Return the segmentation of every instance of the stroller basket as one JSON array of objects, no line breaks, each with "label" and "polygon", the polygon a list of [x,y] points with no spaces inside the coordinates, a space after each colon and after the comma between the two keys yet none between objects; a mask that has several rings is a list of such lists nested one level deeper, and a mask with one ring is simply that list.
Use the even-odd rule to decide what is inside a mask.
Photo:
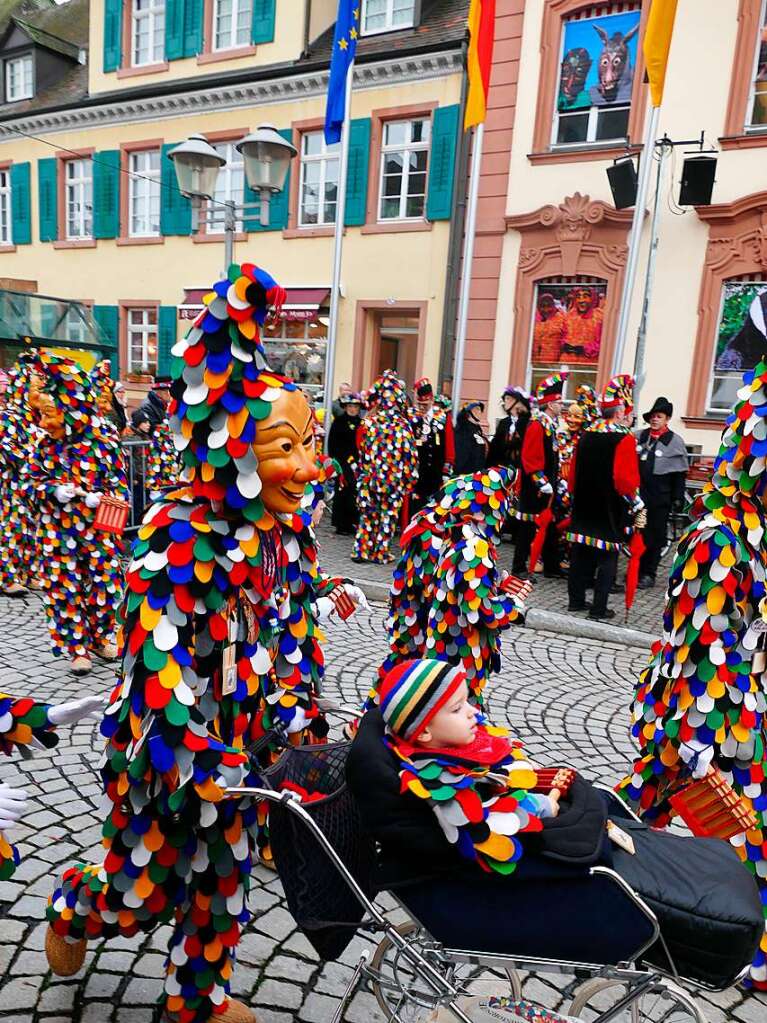
[{"label": "stroller basket", "polygon": [[[363,907],[309,829],[283,805],[271,804],[269,812],[270,843],[275,864],[284,888],[288,907],[299,927],[322,959],[337,959],[348,946],[364,914]],[[372,877],[375,855],[373,844],[363,833],[356,804],[345,783],[345,763],[351,743],[344,742],[325,745],[290,747],[281,754],[277,762],[263,773],[264,787],[276,791],[293,791],[299,793],[304,808],[324,834],[365,894],[371,899],[375,894]]]}]

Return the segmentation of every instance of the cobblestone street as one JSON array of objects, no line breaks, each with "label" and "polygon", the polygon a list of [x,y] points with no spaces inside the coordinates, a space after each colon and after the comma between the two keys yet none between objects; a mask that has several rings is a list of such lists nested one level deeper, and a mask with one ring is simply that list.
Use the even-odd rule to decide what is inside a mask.
[{"label": "cobblestone street", "polygon": [[[0,780],[24,786],[32,796],[27,822],[14,831],[24,861],[11,881],[0,884],[0,1021],[8,1023],[150,1023],[161,982],[167,927],[147,937],[91,944],[82,976],[60,981],[49,974],[43,950],[45,905],[56,873],[75,858],[101,859],[99,802],[100,792],[96,768],[101,743],[95,723],[62,729],[60,746],[26,761],[5,758],[0,766]],[[617,781],[631,756],[627,730],[628,702],[633,679],[647,656],[644,650],[519,629],[506,646],[505,669],[491,687],[491,716],[518,728],[533,756],[565,760],[607,782]],[[257,883],[250,902],[255,916],[240,946],[233,992],[257,1010],[259,1023],[325,1023],[331,1019],[337,998],[364,943],[356,938],[339,963],[320,964],[281,903],[280,884],[274,874],[257,867]],[[37,598],[13,601],[0,596],[2,689],[15,695],[33,695],[56,702],[110,687],[112,672],[102,664],[86,681],[74,679],[50,654],[42,610]],[[383,609],[376,608],[328,628],[326,692],[353,706],[359,703],[384,652]],[[765,1023],[767,1000],[732,990],[723,994],[700,997],[710,1023]],[[560,1006],[568,978],[528,978],[525,993],[553,1007]],[[371,994],[359,992],[345,1017],[352,1023],[377,1023],[383,1018]]]}]

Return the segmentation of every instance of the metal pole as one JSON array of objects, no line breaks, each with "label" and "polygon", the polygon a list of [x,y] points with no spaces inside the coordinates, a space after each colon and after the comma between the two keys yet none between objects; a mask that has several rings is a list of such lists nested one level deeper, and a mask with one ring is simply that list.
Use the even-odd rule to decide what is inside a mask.
[{"label": "metal pole", "polygon": [[649,313],[649,305],[654,279],[654,274],[659,238],[658,225],[663,165],[668,152],[668,146],[661,144],[658,148],[656,186],[651,223],[650,246],[646,270],[641,320],[637,335],[637,341],[634,364],[634,375],[636,382],[634,390],[634,407],[639,408],[639,395],[644,382],[644,359],[646,347],[646,338]]},{"label": "metal pole", "polygon": [[453,419],[455,425],[460,403],[467,328],[477,210],[484,130],[484,122],[475,127],[471,167],[471,175],[469,199],[464,242],[462,279],[461,284],[452,391]]},{"label": "metal pole", "polygon": [[342,254],[342,247],[344,228],[348,160],[351,97],[354,68],[353,62],[347,69],[345,107],[345,116],[342,128],[338,191],[337,196],[334,242],[334,252],[329,323],[325,365],[324,417],[325,445],[326,449],[332,416],[333,387],[335,370],[336,344],[338,331]]},{"label": "metal pole", "polygon": [[224,239],[225,243],[224,254],[224,267],[223,278],[225,279],[229,273],[229,268],[234,261],[234,244],[236,228],[236,209],[234,201],[225,201],[224,230]]},{"label": "metal pole", "polygon": [[619,318],[612,364],[612,373],[620,373],[625,353],[631,302],[636,279],[643,221],[649,188],[652,158],[659,117],[659,107],[652,107],[648,123],[644,146],[640,160],[640,169],[634,213],[628,248],[628,256],[622,292]]}]

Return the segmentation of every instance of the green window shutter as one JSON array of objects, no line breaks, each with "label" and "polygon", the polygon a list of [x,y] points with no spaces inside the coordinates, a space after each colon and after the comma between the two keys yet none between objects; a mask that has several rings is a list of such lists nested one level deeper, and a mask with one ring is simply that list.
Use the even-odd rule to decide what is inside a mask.
[{"label": "green window shutter", "polygon": [[185,0],[184,4],[183,37],[183,54],[186,58],[195,56],[203,50],[203,0]]},{"label": "green window shutter", "polygon": [[30,183],[30,162],[25,162],[12,165],[10,171],[12,226],[12,243],[16,245],[31,244],[31,206]]},{"label": "green window shutter", "polygon": [[351,119],[350,127],[345,208],[345,225],[350,226],[364,225],[366,217],[370,150],[371,124],[370,118]]},{"label": "green window shutter", "polygon": [[165,60],[170,61],[184,57],[185,0],[165,0]]},{"label": "green window shutter", "polygon": [[[267,227],[261,226],[259,217],[244,218],[243,222],[244,230],[251,232],[284,230],[287,226],[289,204],[291,171],[289,167],[281,193],[272,193],[270,204],[270,221]],[[260,199],[259,193],[253,191],[246,186],[245,191],[245,202]],[[280,129],[279,134],[288,141],[293,142],[292,129]]]},{"label": "green window shutter", "polygon": [[104,9],[103,63],[104,72],[116,71],[121,65],[121,40],[123,9],[123,0],[105,0]]},{"label": "green window shutter", "polygon": [[177,310],[175,306],[160,306],[158,321],[158,353],[157,376],[168,376],[171,371],[171,348],[175,345],[177,338]]},{"label": "green window shutter", "polygon": [[253,0],[252,24],[251,29],[251,43],[256,44],[272,42],[274,38],[275,28],[275,12],[276,4],[275,0]]},{"label": "green window shutter", "polygon": [[175,171],[172,160],[168,158],[168,153],[179,143],[170,143],[163,145],[161,153],[161,199],[160,226],[161,234],[165,236],[180,235],[191,235],[191,205],[189,200],[182,196],[178,189]]},{"label": "green window shutter", "polygon": [[93,305],[93,317],[102,334],[104,351],[110,358],[113,378],[118,380],[120,375],[119,356],[119,308],[115,305]]},{"label": "green window shutter", "polygon": [[57,240],[58,234],[57,203],[57,160],[53,158],[38,159],[37,171],[38,175],[39,236],[41,242],[49,242]]},{"label": "green window shutter", "polygon": [[92,162],[93,172],[93,194],[94,200],[93,223],[94,238],[99,239],[116,238],[119,233],[120,152],[115,150],[96,153]]},{"label": "green window shutter", "polygon": [[459,121],[459,105],[438,107],[434,112],[428,182],[428,191],[426,207],[426,218],[431,221],[451,218]]}]

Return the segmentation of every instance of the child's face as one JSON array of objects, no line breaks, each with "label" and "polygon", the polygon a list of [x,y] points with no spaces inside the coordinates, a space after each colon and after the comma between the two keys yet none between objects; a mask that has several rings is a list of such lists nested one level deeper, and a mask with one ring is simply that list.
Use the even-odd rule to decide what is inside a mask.
[{"label": "child's face", "polygon": [[474,739],[477,727],[477,710],[468,700],[469,692],[467,684],[463,682],[458,690],[451,698],[434,716],[417,740],[419,745],[437,748],[469,745]]}]

